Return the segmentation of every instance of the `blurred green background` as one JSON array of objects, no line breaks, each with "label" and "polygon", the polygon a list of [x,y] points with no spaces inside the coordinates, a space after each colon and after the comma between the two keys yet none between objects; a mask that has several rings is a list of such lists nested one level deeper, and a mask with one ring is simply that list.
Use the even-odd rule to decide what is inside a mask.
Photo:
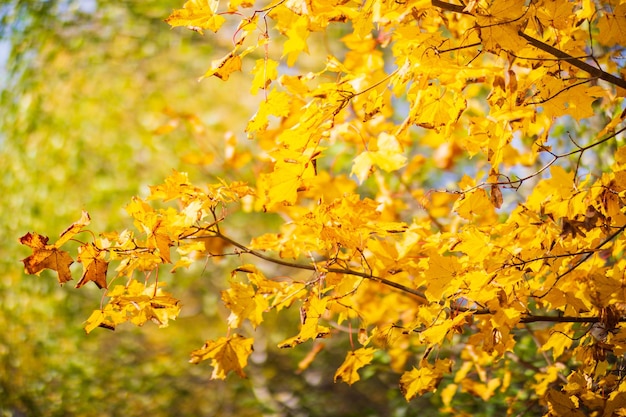
[{"label": "blurred green background", "polygon": [[[287,323],[268,315],[272,335],[255,330],[255,350],[246,380],[231,374],[226,381],[211,381],[209,364],[189,365],[189,353],[207,340],[225,335],[224,318],[219,292],[228,276],[229,261],[199,265],[166,278],[169,290],[183,302],[181,317],[167,328],[122,326],[115,332],[99,329],[86,336],[82,323],[100,303],[101,292],[91,285],[76,291],[71,283],[60,288],[54,274],[44,271],[40,277],[24,275],[21,260],[30,253],[17,239],[30,230],[55,238],[86,209],[92,216],[91,231],[121,230],[131,225],[123,209],[133,195],[146,196],[147,186],[160,183],[173,169],[188,172],[194,183],[212,182],[217,177],[244,180],[254,178],[249,162],[255,153],[242,131],[248,118],[254,113],[255,99],[249,96],[247,82],[225,84],[216,79],[196,81],[232,40],[171,28],[163,22],[172,9],[182,7],[182,0],[100,2],[93,0],[9,1],[0,5],[0,172],[1,178],[0,265],[0,415],[5,416],[274,416],[399,416],[436,414],[428,396],[407,404],[397,389],[397,375],[386,372],[388,359],[381,355],[353,387],[332,382],[334,372],[343,360],[347,346],[327,346],[309,370],[297,375],[297,365],[311,347],[303,346],[291,351],[277,351],[276,342],[295,334],[298,317]],[[245,241],[247,229],[256,234],[276,221],[268,216],[249,214],[229,222]],[[235,172],[223,170],[227,158],[240,158],[241,171]],[[241,152],[232,156],[232,146],[238,139]],[[241,92],[232,92],[236,85],[242,85]]]}]

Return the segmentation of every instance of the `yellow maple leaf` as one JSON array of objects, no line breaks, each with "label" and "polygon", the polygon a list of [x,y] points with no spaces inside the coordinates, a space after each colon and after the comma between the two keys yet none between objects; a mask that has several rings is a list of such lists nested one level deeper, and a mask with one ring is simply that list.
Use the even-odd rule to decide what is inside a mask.
[{"label": "yellow maple leaf", "polygon": [[274,60],[270,59],[258,59],[255,64],[255,66],[252,70],[252,74],[254,75],[250,91],[253,95],[257,94],[259,89],[266,89],[269,85],[271,81],[277,78],[278,74],[278,62]]},{"label": "yellow maple leaf", "polygon": [[431,346],[437,345],[442,343],[450,331],[453,328],[465,322],[467,316],[469,316],[472,312],[465,312],[457,315],[452,319],[443,320],[442,322],[431,326],[420,333],[420,337]]},{"label": "yellow maple leaf", "polygon": [[287,56],[287,64],[292,67],[301,52],[308,52],[308,49],[306,41],[309,35],[308,22],[308,18],[305,16],[299,16],[286,31],[285,35],[289,38],[284,44],[282,57]]},{"label": "yellow maple leaf", "polygon": [[108,304],[102,309],[94,310],[90,316],[85,322],[84,330],[88,334],[92,332],[95,328],[102,327],[110,330],[114,330],[117,324],[127,321],[126,312],[114,309],[114,306]]},{"label": "yellow maple leaf", "polygon": [[373,166],[378,167],[387,172],[395,171],[406,165],[407,161],[401,146],[396,137],[383,131],[377,138],[377,150],[365,151],[356,157],[353,164],[351,174],[356,176],[361,183],[370,175]]},{"label": "yellow maple leaf", "polygon": [[232,73],[241,70],[242,64],[242,60],[240,55],[234,54],[236,52],[232,51],[222,58],[221,59],[213,60],[210,68],[203,76],[199,78],[199,81],[208,77],[215,76],[223,81],[227,81]]},{"label": "yellow maple leaf", "polygon": [[571,323],[557,323],[552,330],[549,338],[547,342],[543,344],[540,348],[541,351],[545,352],[551,349],[554,360],[556,360],[562,355],[565,350],[570,348],[574,341],[570,335],[572,332],[572,327]]},{"label": "yellow maple leaf", "polygon": [[311,159],[296,152],[282,149],[271,154],[277,158],[274,166],[273,173],[261,175],[257,184],[259,194],[265,195],[264,207],[269,208],[275,205],[291,205],[295,203],[304,181],[315,176],[315,168]]},{"label": "yellow maple leaf", "polygon": [[531,209],[553,214],[555,218],[568,217],[569,205],[569,201],[572,197],[575,191],[573,184],[574,173],[566,171],[563,167],[555,165],[551,165],[550,170],[551,178],[541,180],[533,190],[532,194],[528,198],[526,206]]},{"label": "yellow maple leaf", "polygon": [[229,289],[222,292],[222,299],[227,307],[232,311],[228,319],[228,323],[231,328],[239,328],[244,319],[249,319],[251,324],[256,328],[263,320],[263,313],[268,309],[269,305],[268,300],[261,294],[257,294],[254,288],[250,285],[237,282],[231,282]]},{"label": "yellow maple leaf", "polygon": [[372,361],[373,355],[376,350],[375,348],[361,348],[349,352],[341,366],[337,370],[334,377],[334,382],[343,381],[350,385],[351,385],[361,379],[357,371],[367,365]]},{"label": "yellow maple leaf", "polygon": [[537,19],[547,27],[550,26],[554,26],[555,28],[564,29],[568,28],[572,23],[572,19],[574,16],[573,9],[575,4],[568,2],[561,2],[556,1],[552,2],[547,2],[538,7],[537,12]]},{"label": "yellow maple leaf", "polygon": [[463,252],[470,256],[474,262],[481,262],[488,256],[492,248],[492,244],[490,242],[489,235],[475,227],[468,226],[465,227],[460,235],[461,241],[455,248],[455,249]]},{"label": "yellow maple leaf", "polygon": [[480,36],[486,49],[497,52],[501,49],[516,51],[523,49],[527,42],[517,34],[518,30],[522,27],[523,19],[519,19],[524,15],[525,5],[525,0],[495,0],[487,10],[486,14],[477,16],[477,22],[480,27]]},{"label": "yellow maple leaf", "polygon": [[[327,297],[320,298],[316,297],[312,297],[303,307],[304,321],[300,334],[300,338],[306,340],[319,337],[320,333],[324,333],[328,330],[323,326],[319,326],[318,324],[326,309],[329,298]],[[323,328],[323,330],[319,329]]]},{"label": "yellow maple leaf", "polygon": [[89,224],[91,219],[89,215],[86,211],[82,211],[81,219],[75,222],[71,225],[60,235],[59,239],[55,242],[54,247],[59,248],[65,243],[74,237],[81,229]]},{"label": "yellow maple leaf", "polygon": [[547,368],[542,369],[540,373],[536,373],[533,377],[535,379],[536,383],[533,384],[533,388],[538,395],[543,396],[549,390],[551,385],[558,379],[560,375],[563,371],[565,367],[562,363],[556,363],[545,367]]},{"label": "yellow maple leaf", "polygon": [[246,127],[246,131],[250,134],[258,131],[262,131],[266,129],[269,123],[269,117],[271,116],[284,117],[288,115],[291,108],[290,103],[290,96],[284,92],[282,92],[272,89],[265,100],[259,104],[259,108],[255,115],[251,118]]},{"label": "yellow maple leaf", "polygon": [[299,334],[282,342],[277,346],[280,348],[290,348],[311,339],[326,337],[330,331],[328,327],[320,325],[319,321],[326,309],[329,298],[327,297],[320,298],[316,297],[312,297],[305,302],[301,309],[301,313],[303,318],[303,323]]},{"label": "yellow maple leaf", "polygon": [[461,381],[462,390],[482,399],[484,401],[488,401],[494,394],[497,388],[502,388],[502,382],[500,378],[494,378],[489,380],[486,384],[482,382],[477,381],[467,378]]},{"label": "yellow maple leaf", "polygon": [[429,268],[425,273],[427,284],[427,288],[425,294],[429,301],[440,301],[443,296],[451,295],[451,293],[458,290],[458,286],[453,285],[461,268],[458,259],[453,256],[443,256],[437,253],[431,254],[428,262]]},{"label": "yellow maple leaf", "polygon": [[129,321],[140,327],[148,321],[152,321],[160,327],[167,327],[170,320],[175,320],[181,309],[179,301],[168,293],[158,288],[166,284],[162,283],[148,285],[131,279],[127,285],[117,285],[105,295],[110,298],[109,302],[103,309],[94,311],[85,324],[87,334],[97,327],[115,328],[116,325]]},{"label": "yellow maple leaf", "polygon": [[[150,320],[156,324],[161,328],[167,327],[169,324],[169,320],[175,320],[179,315],[181,308],[180,301],[172,296],[168,293],[163,292],[159,289],[156,296],[152,297],[145,309],[146,320],[144,321]],[[154,292],[152,288],[148,287],[148,291]]]},{"label": "yellow maple leaf", "polygon": [[100,326],[104,321],[106,316],[103,310],[94,310],[85,323],[85,327],[84,328],[87,334],[91,333],[94,329]]},{"label": "yellow maple leaf", "polygon": [[494,208],[488,195],[483,189],[476,189],[472,191],[464,193],[462,197],[455,202],[453,209],[455,211],[462,217],[468,220],[473,220],[475,216],[485,216],[486,214],[493,213]]},{"label": "yellow maple leaf", "polygon": [[[148,198],[150,200],[161,199],[159,200],[168,201],[190,196],[195,196],[202,193],[200,189],[192,185],[186,172],[180,172],[172,169],[172,173],[165,179],[163,183],[155,186],[150,186],[150,194]],[[146,207],[141,205],[136,208],[141,211],[145,211]],[[142,206],[144,210],[140,210]]]},{"label": "yellow maple leaf", "polygon": [[448,89],[440,87],[436,85],[433,85],[420,90],[416,87],[409,91],[409,95],[416,95],[411,108],[408,120],[412,123],[427,129],[441,130],[445,126],[453,125],[459,118],[467,106],[467,103],[463,96]]},{"label": "yellow maple leaf", "polygon": [[544,112],[548,117],[555,118],[564,114],[568,114],[578,120],[594,115],[593,102],[606,94],[605,90],[601,87],[597,86],[590,87],[585,85],[572,86],[571,82],[566,80],[550,77],[545,77],[540,88],[539,96],[535,100],[539,100]]},{"label": "yellow maple leaf", "polygon": [[166,263],[171,263],[170,247],[173,245],[172,241],[167,232],[165,232],[165,226],[162,225],[162,223],[157,223],[155,227],[149,232],[148,236],[147,244],[151,247],[158,249],[158,253],[162,261]]},{"label": "yellow maple leaf", "polygon": [[548,402],[548,408],[551,415],[559,416],[578,417],[583,417],[587,415],[580,410],[578,404],[574,402],[570,396],[554,389],[550,389],[546,394],[546,398]]},{"label": "yellow maple leaf", "polygon": [[621,3],[615,7],[612,13],[605,12],[598,21],[597,30],[598,28],[598,41],[606,45],[622,45],[626,44],[626,3]]},{"label": "yellow maple leaf", "polygon": [[420,364],[419,368],[415,368],[410,371],[405,372],[401,377],[400,382],[400,388],[406,400],[409,401],[417,395],[421,395],[435,390],[439,384],[444,375],[449,373],[453,362],[449,359],[437,359],[433,365],[424,360]]},{"label": "yellow maple leaf", "polygon": [[184,26],[191,30],[193,30],[203,34],[202,29],[208,29],[216,33],[226,20],[220,15],[215,13],[219,4],[219,0],[189,0],[184,4],[182,9],[174,10],[170,16],[164,21],[173,27]]},{"label": "yellow maple leaf", "polygon": [[211,379],[225,379],[227,374],[231,371],[236,372],[241,378],[246,376],[243,369],[247,364],[248,358],[253,350],[253,339],[244,337],[238,334],[226,337],[222,337],[215,341],[212,340],[206,341],[203,347],[192,352],[190,362],[196,364],[206,360],[211,359],[211,364],[214,368]]}]

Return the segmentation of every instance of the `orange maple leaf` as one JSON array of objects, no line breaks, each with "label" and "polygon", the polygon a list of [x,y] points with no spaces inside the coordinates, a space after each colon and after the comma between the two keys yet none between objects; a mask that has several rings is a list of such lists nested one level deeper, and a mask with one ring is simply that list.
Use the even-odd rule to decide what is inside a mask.
[{"label": "orange maple leaf", "polygon": [[100,288],[107,288],[106,273],[107,275],[108,263],[103,258],[104,252],[93,245],[86,245],[79,248],[78,262],[83,264],[84,271],[82,276],[75,288],[80,288],[88,282],[92,281]]},{"label": "orange maple leaf", "polygon": [[49,269],[56,271],[58,274],[58,280],[61,285],[66,282],[72,280],[71,274],[69,266],[74,262],[68,252],[61,250],[55,245],[47,245],[49,238],[38,234],[30,232],[19,238],[20,243],[30,247],[33,252],[30,256],[22,260],[25,266],[25,273],[39,275],[42,270]]}]

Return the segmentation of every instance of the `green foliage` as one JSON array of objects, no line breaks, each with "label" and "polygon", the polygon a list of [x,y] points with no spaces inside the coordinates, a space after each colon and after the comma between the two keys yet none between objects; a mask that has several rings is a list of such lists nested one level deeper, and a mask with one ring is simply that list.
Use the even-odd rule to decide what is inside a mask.
[{"label": "green foliage", "polygon": [[[77,207],[89,207],[98,228],[109,228],[126,222],[122,208],[131,196],[142,193],[146,184],[158,182],[174,168],[184,166],[206,176],[206,168],[181,161],[181,156],[221,150],[211,135],[222,137],[238,115],[208,119],[213,132],[195,132],[195,140],[187,140],[194,127],[175,114],[188,112],[202,103],[185,99],[199,88],[194,78],[204,65],[196,59],[197,48],[210,54],[215,48],[196,44],[191,54],[192,35],[169,32],[163,22],[163,13],[174,7],[175,2],[148,2],[144,4],[95,4],[92,10],[87,2],[37,2],[13,1],[0,6],[2,37],[12,47],[3,78],[0,124],[0,150],[2,189],[0,292],[0,412],[4,415],[53,416],[138,415],[189,415],[212,414],[233,408],[235,387],[254,404],[256,398],[238,380],[227,385],[215,383],[207,395],[208,376],[202,369],[187,366],[188,351],[214,332],[217,299],[206,286],[181,272],[179,281],[190,316],[200,320],[178,319],[183,326],[156,333],[148,326],[141,332],[123,328],[114,334],[104,333],[86,337],[82,326],[84,313],[93,310],[96,292],[88,289],[86,294],[59,288],[47,271],[35,280],[25,277],[18,261],[27,254],[15,245],[15,238],[31,228],[57,236],[63,224],[73,221]],[[173,119],[179,126],[167,135],[154,132]],[[227,91],[212,91],[214,97],[228,98]],[[176,71],[162,71],[171,65]],[[217,115],[221,109],[211,106]]]}]

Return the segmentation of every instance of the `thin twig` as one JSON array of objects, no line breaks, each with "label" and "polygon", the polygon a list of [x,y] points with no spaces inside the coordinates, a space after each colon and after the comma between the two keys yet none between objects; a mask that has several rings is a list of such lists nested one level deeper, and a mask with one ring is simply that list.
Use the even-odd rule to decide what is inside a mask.
[{"label": "thin twig", "polygon": [[598,249],[589,249],[578,252],[572,253],[566,253],[555,255],[547,255],[534,258],[526,260],[521,259],[516,256],[516,258],[521,260],[516,262],[512,262],[508,264],[503,265],[503,268],[516,267],[522,267],[530,263],[543,260],[563,258],[568,257],[572,257],[582,255],[587,255],[592,254],[598,251]]},{"label": "thin twig", "polygon": [[555,286],[561,278],[567,275],[572,272],[582,264],[588,260],[595,252],[599,250],[605,245],[614,239],[626,229],[626,225],[624,225],[615,232],[606,238],[598,245],[593,249],[593,251],[587,254],[567,270],[557,276],[554,282],[550,287],[544,294],[540,295],[536,295],[532,296],[540,299],[546,296]]},{"label": "thin twig", "polygon": [[497,186],[509,187],[517,190],[527,181],[532,178],[537,176],[545,171],[553,165],[557,160],[577,154],[582,153],[609,140],[614,138],[619,134],[626,131],[626,126],[618,130],[597,141],[583,147],[581,147],[576,143],[577,149],[563,154],[557,154],[546,149],[544,150],[552,155],[552,159],[536,171],[524,177],[514,180],[490,182],[488,181],[482,182],[476,185],[463,190],[458,190],[436,189],[430,190],[436,192],[442,192],[452,194],[463,194],[482,188]]}]

